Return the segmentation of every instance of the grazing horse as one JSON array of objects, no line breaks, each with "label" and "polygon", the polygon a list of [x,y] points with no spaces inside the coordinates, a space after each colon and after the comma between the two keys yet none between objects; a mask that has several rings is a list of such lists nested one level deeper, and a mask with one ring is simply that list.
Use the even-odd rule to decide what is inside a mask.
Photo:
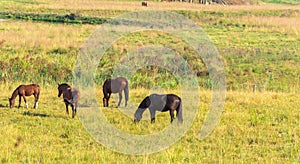
[{"label": "grazing horse", "polygon": [[69,114],[68,107],[70,104],[72,108],[72,118],[74,118],[76,114],[78,105],[78,102],[80,98],[80,92],[76,89],[72,88],[72,87],[65,83],[61,84],[58,84],[58,96],[59,98],[62,94],[66,107],[66,113]]},{"label": "grazing horse", "polygon": [[128,82],[126,78],[120,77],[113,79],[109,79],[105,80],[104,84],[103,85],[103,92],[104,96],[103,101],[103,105],[104,107],[108,107],[109,103],[108,102],[110,98],[112,92],[113,93],[119,93],[119,99],[118,106],[119,108],[122,98],[122,92],[124,89],[125,99],[125,108],[127,105],[127,103],[129,96]]},{"label": "grazing horse", "polygon": [[38,105],[38,101],[40,92],[40,88],[39,85],[35,84],[32,84],[28,85],[21,85],[16,88],[12,94],[11,98],[9,98],[10,109],[14,107],[15,100],[18,95],[19,97],[19,103],[18,108],[20,108],[21,102],[21,98],[22,96],[26,105],[26,108],[28,108],[28,104],[25,97],[28,96],[34,95],[35,99],[35,101],[34,108],[37,109]]},{"label": "grazing horse", "polygon": [[182,103],[181,98],[174,94],[161,94],[163,95],[155,94],[150,94],[152,95],[148,96],[145,98],[143,100],[140,104],[134,115],[134,123],[136,123],[140,121],[142,117],[143,112],[148,108],[149,108],[151,119],[151,123],[154,123],[155,121],[155,112],[158,111],[164,112],[168,111],[170,112],[171,122],[172,123],[174,119],[174,112],[176,109],[176,116],[178,119],[179,123],[181,123],[183,122],[182,113]]}]

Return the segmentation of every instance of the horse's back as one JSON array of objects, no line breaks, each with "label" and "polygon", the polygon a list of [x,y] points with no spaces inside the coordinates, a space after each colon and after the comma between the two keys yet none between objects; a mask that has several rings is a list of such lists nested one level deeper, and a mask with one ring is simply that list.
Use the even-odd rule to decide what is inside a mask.
[{"label": "horse's back", "polygon": [[40,88],[41,87],[37,84],[30,84],[28,85],[23,85],[26,90],[39,90]]},{"label": "horse's back", "polygon": [[124,82],[127,83],[127,79],[123,77],[118,77],[114,79],[118,81],[120,82]]},{"label": "horse's back", "polygon": [[126,87],[128,84],[128,80],[127,79],[123,77],[118,77],[120,78],[117,78],[121,85],[122,89]]},{"label": "horse's back", "polygon": [[174,94],[167,94],[168,99],[173,100],[180,100],[182,99],[178,96]]},{"label": "horse's back", "polygon": [[181,102],[181,98],[178,96],[174,94],[152,94],[148,97],[150,97],[151,105],[153,107],[159,109],[163,112],[170,110],[168,109],[172,109],[174,110],[179,106]]},{"label": "horse's back", "polygon": [[40,88],[38,84],[30,84],[28,85],[20,85],[19,88],[18,86],[16,90],[18,90],[19,94],[23,95],[24,93],[25,95],[26,96],[30,96],[35,93],[39,93],[40,92]]},{"label": "horse's back", "polygon": [[165,94],[151,94],[149,97],[150,101],[151,105],[150,103],[150,108],[154,108],[159,111],[162,111],[164,108],[165,107],[167,98]]},{"label": "horse's back", "polygon": [[117,93],[123,90],[128,86],[128,82],[126,78],[122,77],[118,77],[114,79],[106,79],[103,85],[103,90],[105,90],[109,93]]}]

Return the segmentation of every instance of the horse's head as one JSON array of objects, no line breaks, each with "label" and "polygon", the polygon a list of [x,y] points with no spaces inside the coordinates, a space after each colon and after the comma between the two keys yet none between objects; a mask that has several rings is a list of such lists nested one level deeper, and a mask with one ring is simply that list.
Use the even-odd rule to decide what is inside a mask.
[{"label": "horse's head", "polygon": [[71,87],[69,85],[65,84],[58,84],[58,97],[59,97],[66,91],[71,91]]},{"label": "horse's head", "polygon": [[108,107],[108,99],[104,97],[103,100],[103,105],[104,107]]},{"label": "horse's head", "polygon": [[135,124],[139,122],[140,120],[136,118],[134,118],[134,122]]},{"label": "horse's head", "polygon": [[10,98],[8,98],[9,100],[9,104],[10,108],[13,108],[14,106],[14,99]]},{"label": "horse's head", "polygon": [[62,85],[58,84],[58,97],[60,97],[63,91],[61,86]]},{"label": "horse's head", "polygon": [[[142,118],[142,113],[140,112],[136,112],[134,115],[134,123],[138,123]],[[137,109],[137,111],[138,111],[138,110]]]}]

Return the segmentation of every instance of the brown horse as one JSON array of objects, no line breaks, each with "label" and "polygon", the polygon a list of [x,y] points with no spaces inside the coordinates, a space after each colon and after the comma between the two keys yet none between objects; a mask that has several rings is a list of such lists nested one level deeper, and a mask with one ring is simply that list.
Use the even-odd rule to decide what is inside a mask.
[{"label": "brown horse", "polygon": [[39,85],[35,84],[32,84],[28,85],[21,85],[15,89],[13,93],[12,94],[11,98],[9,98],[10,109],[14,107],[15,100],[18,95],[19,97],[19,103],[18,108],[20,108],[21,102],[21,98],[22,96],[26,105],[26,108],[28,108],[28,104],[25,97],[28,96],[34,95],[35,99],[35,101],[34,108],[37,109],[38,105],[38,101],[40,92],[40,88]]},{"label": "brown horse", "polygon": [[103,92],[104,96],[103,101],[103,105],[104,107],[108,107],[109,103],[108,102],[110,98],[112,92],[113,93],[119,93],[119,99],[118,106],[119,108],[122,98],[122,92],[124,89],[125,99],[125,108],[127,105],[127,103],[129,96],[128,82],[126,78],[122,77],[120,77],[113,79],[109,79],[105,80],[104,84],[103,85]]},{"label": "brown horse", "polygon": [[171,122],[172,123],[174,119],[174,111],[176,111],[176,116],[180,124],[181,123],[183,122],[182,111],[182,102],[180,97],[174,94],[161,94],[163,95],[155,94],[150,94],[152,95],[148,96],[145,98],[143,100],[140,104],[134,115],[134,123],[135,123],[139,122],[142,118],[142,115],[144,111],[148,108],[149,108],[151,119],[151,123],[154,123],[155,121],[155,112],[158,111],[164,112],[168,111],[170,112]]},{"label": "brown horse", "polygon": [[59,98],[62,94],[66,107],[66,113],[69,114],[68,107],[70,104],[72,108],[72,118],[74,118],[76,114],[78,105],[78,102],[80,98],[80,93],[77,89],[71,88],[72,87],[65,83],[61,84],[58,84],[58,96]]},{"label": "brown horse", "polygon": [[142,6],[146,6],[147,7],[148,6],[148,2],[146,1],[142,1]]}]

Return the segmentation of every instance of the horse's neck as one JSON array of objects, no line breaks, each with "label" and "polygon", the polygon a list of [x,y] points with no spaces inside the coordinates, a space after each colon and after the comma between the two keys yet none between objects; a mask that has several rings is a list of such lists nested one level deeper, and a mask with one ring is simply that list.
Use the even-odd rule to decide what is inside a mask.
[{"label": "horse's neck", "polygon": [[142,116],[145,111],[147,108],[138,108],[135,113],[135,115],[137,115]]},{"label": "horse's neck", "polygon": [[67,90],[63,91],[63,98],[73,99],[72,98],[72,90]]},{"label": "horse's neck", "polygon": [[16,88],[12,94],[11,99],[15,99],[18,95],[19,91],[19,88],[17,88],[17,90]]}]

